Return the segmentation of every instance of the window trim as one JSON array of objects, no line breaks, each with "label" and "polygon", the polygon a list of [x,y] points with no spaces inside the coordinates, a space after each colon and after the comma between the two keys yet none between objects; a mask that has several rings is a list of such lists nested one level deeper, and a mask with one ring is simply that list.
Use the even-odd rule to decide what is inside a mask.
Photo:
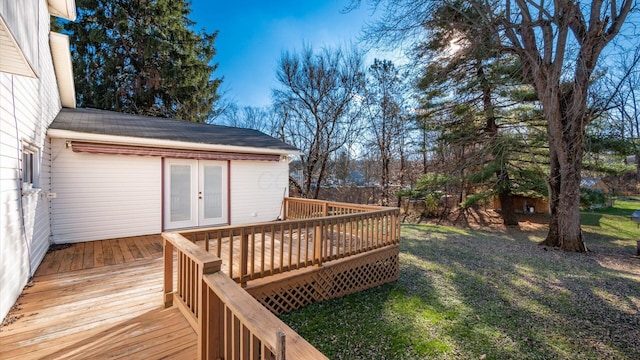
[{"label": "window trim", "polygon": [[41,152],[39,148],[30,142],[22,140],[22,145],[20,163],[20,173],[22,186],[24,190],[39,189],[40,165],[40,156]]}]

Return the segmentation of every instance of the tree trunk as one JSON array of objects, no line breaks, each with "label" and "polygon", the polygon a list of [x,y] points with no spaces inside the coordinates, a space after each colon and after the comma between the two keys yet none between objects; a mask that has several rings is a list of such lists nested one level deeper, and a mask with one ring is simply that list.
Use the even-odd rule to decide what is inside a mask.
[{"label": "tree trunk", "polygon": [[422,145],[422,173],[425,174],[427,173],[428,162],[427,153],[427,132],[426,128],[422,130],[422,136],[423,134]]},{"label": "tree trunk", "polygon": [[389,166],[390,160],[387,154],[383,153],[382,162],[382,189],[383,189],[382,193],[381,202],[383,206],[389,206],[389,184],[390,180],[389,171]]},{"label": "tree trunk", "polygon": [[552,151],[552,147],[550,144],[550,175],[548,183],[549,213],[550,213],[549,230],[546,239],[540,244],[555,247],[559,247],[558,216],[558,208],[560,189],[560,167],[555,151]]},{"label": "tree trunk", "polygon": [[636,182],[640,182],[640,151],[635,154],[636,170]]},{"label": "tree trunk", "polygon": [[[551,216],[548,235],[543,244],[550,246],[559,247],[566,251],[583,252],[587,251],[583,241],[580,219],[580,184],[583,154],[584,122],[578,114],[572,113],[571,108],[565,105],[571,102],[572,94],[568,93],[564,98],[566,102],[559,103],[555,114],[546,113],[549,123],[550,178],[549,182],[551,190]],[[561,117],[561,119],[550,119],[553,115]]]},{"label": "tree trunk", "polygon": [[316,186],[313,192],[313,199],[318,199],[319,195],[320,188],[325,175],[327,160],[327,158],[322,158],[321,161],[320,169],[317,180],[316,181]]},{"label": "tree trunk", "polygon": [[[491,139],[491,147],[494,157],[502,156],[495,145],[498,139],[498,126],[496,122],[495,109],[492,98],[492,88],[491,83],[485,76],[483,67],[481,61],[477,65],[477,74],[482,83],[483,103],[486,124],[485,130]],[[518,221],[516,216],[511,193],[511,189],[508,172],[503,169],[507,166],[505,161],[503,168],[495,171],[497,182],[498,195],[501,203],[501,216],[505,225],[518,225]]]},{"label": "tree trunk", "polygon": [[501,182],[508,182],[508,176],[506,172],[500,171],[495,171],[498,178],[498,187],[502,190],[498,193],[501,205],[501,213],[504,225],[510,226],[514,225],[518,225],[518,220],[515,211],[513,203],[513,198],[511,192],[508,187],[508,185],[501,185]]},{"label": "tree trunk", "polygon": [[[404,147],[404,140],[400,147],[400,190],[404,189],[405,182],[404,184],[405,176],[405,159],[403,147]],[[401,207],[401,200],[402,200],[400,196],[398,196],[397,199],[397,207]]]}]

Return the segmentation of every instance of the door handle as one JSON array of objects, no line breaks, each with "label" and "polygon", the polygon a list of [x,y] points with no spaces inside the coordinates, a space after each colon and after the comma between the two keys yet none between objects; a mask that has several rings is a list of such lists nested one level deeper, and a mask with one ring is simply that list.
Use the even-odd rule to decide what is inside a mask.
[{"label": "door handle", "polygon": [[198,198],[201,199],[202,199],[202,192],[198,192]]}]

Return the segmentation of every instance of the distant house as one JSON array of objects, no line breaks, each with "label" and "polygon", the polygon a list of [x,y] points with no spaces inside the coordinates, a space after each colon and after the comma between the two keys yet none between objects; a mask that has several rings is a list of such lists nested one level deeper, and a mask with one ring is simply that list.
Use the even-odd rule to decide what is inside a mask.
[{"label": "distant house", "polygon": [[631,165],[632,164],[636,164],[637,162],[636,155],[628,155],[630,156],[626,156],[625,160],[625,164]]},{"label": "distant house", "polygon": [[595,208],[608,207],[613,206],[613,199],[610,195],[610,188],[601,178],[588,177],[586,178],[582,178],[580,183],[581,193],[581,206],[583,206],[591,209]]},{"label": "distant house", "polygon": [[584,177],[586,178],[582,178],[580,184],[580,188],[584,189],[600,191],[604,193],[608,193],[609,191],[609,187],[601,178],[589,177]]},{"label": "distant house", "polygon": [[50,32],[50,15],[72,20],[76,18],[75,0],[21,0],[0,2],[0,318],[4,318],[44,257],[51,244],[87,241],[157,233],[170,229],[270,221],[282,216],[278,211],[288,190],[288,155],[299,153],[295,148],[257,131],[87,109],[76,109],[72,66],[68,36]]}]

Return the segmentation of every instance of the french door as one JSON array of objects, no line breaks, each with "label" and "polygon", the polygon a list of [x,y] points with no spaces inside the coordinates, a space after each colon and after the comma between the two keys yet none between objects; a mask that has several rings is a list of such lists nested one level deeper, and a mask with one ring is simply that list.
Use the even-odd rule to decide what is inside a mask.
[{"label": "french door", "polygon": [[165,165],[164,174],[165,178],[164,187],[164,229],[173,229],[224,224],[228,222],[227,205],[227,162],[201,160],[165,159]]}]

